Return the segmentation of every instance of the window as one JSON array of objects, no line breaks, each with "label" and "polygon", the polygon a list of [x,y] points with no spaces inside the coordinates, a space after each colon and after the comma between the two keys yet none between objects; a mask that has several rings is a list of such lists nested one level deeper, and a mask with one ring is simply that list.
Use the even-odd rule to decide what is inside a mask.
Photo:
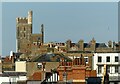
[{"label": "window", "polygon": [[102,57],[98,57],[98,62],[102,62]]},{"label": "window", "polygon": [[87,63],[88,65],[88,57],[84,57],[86,65]]},{"label": "window", "polygon": [[118,62],[119,60],[118,56],[115,56],[115,62]]},{"label": "window", "polygon": [[115,73],[118,73],[118,66],[115,66]]},{"label": "window", "polygon": [[24,30],[25,32],[25,28],[24,26]]},{"label": "window", "polygon": [[16,78],[14,77],[12,78],[11,78],[13,83],[17,82],[16,81]]},{"label": "window", "polygon": [[98,66],[98,74],[101,74],[102,72],[102,66]]},{"label": "window", "polygon": [[42,63],[38,63],[37,68],[41,69],[42,67]]},{"label": "window", "polygon": [[17,34],[19,37],[19,31],[20,31],[18,26]]},{"label": "window", "polygon": [[75,58],[75,65],[79,65],[79,58]]},{"label": "window", "polygon": [[25,38],[25,34],[24,32],[24,36]]},{"label": "window", "polygon": [[110,66],[107,66],[107,73],[110,73]]},{"label": "window", "polygon": [[110,62],[110,57],[108,57],[110,56],[106,57],[106,62]]}]

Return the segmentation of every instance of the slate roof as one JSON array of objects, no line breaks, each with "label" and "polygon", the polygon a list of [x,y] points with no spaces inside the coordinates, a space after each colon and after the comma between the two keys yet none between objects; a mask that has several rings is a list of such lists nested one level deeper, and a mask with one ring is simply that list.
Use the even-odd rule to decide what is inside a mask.
[{"label": "slate roof", "polygon": [[105,43],[96,43],[96,48],[107,48],[107,47]]},{"label": "slate roof", "polygon": [[90,44],[88,43],[84,43],[84,48],[90,48]]},{"label": "slate roof", "polygon": [[3,72],[2,76],[26,76],[27,73],[25,72]]},{"label": "slate roof", "polygon": [[[96,46],[94,47],[99,48],[107,48],[107,45],[104,43],[96,43]],[[84,43],[84,48],[90,48],[91,44],[89,43]],[[78,46],[79,48],[79,45]]]},{"label": "slate roof", "polygon": [[[71,59],[66,56],[65,56],[62,54],[56,54],[50,53],[52,54],[46,54],[40,55],[33,59],[31,60],[34,62],[60,62],[61,57],[62,58],[66,59],[66,61],[71,61]],[[55,60],[52,60],[53,59]]]}]

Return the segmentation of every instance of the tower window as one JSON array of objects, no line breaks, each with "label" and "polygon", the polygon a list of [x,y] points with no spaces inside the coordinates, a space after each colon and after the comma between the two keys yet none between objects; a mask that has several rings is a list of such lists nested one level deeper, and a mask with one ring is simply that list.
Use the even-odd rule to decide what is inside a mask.
[{"label": "tower window", "polygon": [[25,34],[24,32],[24,36],[25,38]]},{"label": "tower window", "polygon": [[19,26],[17,31],[18,37],[19,35]]},{"label": "tower window", "polygon": [[25,28],[24,26],[24,30],[25,32]]}]

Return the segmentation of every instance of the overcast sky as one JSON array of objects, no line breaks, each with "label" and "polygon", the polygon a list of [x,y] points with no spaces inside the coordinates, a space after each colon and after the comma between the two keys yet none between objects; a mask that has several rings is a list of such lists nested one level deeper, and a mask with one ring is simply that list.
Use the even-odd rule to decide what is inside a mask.
[{"label": "overcast sky", "polygon": [[103,42],[107,43],[109,40],[116,41],[118,40],[118,3],[116,2],[73,2],[69,3],[51,2],[52,3],[45,2],[47,3],[40,2],[36,2],[32,3],[28,2],[18,3],[13,2],[9,3],[7,2],[5,3],[6,2],[2,3],[2,55],[9,55],[10,50],[15,51],[16,49],[16,17],[26,17],[29,10],[33,10],[33,32],[35,33],[39,33],[40,31],[40,25],[43,24],[45,25],[45,42],[57,41],[58,42],[64,42],[69,39],[70,39],[74,42],[78,42],[81,38],[82,39],[86,42],[89,42],[93,37],[95,38],[97,42]]}]

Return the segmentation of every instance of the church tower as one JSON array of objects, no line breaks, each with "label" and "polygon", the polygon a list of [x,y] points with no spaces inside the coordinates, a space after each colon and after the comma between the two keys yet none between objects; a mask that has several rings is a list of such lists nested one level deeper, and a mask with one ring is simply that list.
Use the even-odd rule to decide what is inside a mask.
[{"label": "church tower", "polygon": [[28,15],[27,17],[21,17],[23,18],[20,17],[16,18],[16,28],[17,32],[16,30],[17,44],[17,52],[22,52],[23,53],[28,52],[27,44],[28,46],[30,43],[30,39],[32,32],[32,14],[33,14],[31,10],[30,12],[29,10]]},{"label": "church tower", "polygon": [[17,46],[16,51],[17,52],[23,53],[28,55],[32,54],[33,55],[37,55],[41,53],[44,53],[42,52],[46,50],[42,50],[43,45],[42,47],[43,43],[44,45],[44,25],[42,24],[41,26],[40,33],[37,33],[33,34],[32,31],[32,26],[33,22],[32,24],[33,18],[32,20],[33,16],[33,12],[31,11],[29,11],[27,17],[22,17],[22,18],[20,17],[16,18],[16,37],[17,37],[16,41],[17,45],[15,46]]}]

